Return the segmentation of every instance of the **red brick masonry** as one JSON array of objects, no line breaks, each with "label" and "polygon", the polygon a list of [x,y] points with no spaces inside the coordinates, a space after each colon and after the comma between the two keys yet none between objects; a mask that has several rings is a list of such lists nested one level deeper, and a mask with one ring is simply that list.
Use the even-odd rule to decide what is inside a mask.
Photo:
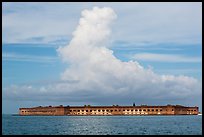
[{"label": "red brick masonry", "polygon": [[197,106],[193,107],[189,107],[178,105],[155,106],[149,106],[145,105],[137,106],[117,106],[119,105],[113,106],[89,106],[91,105],[85,106],[65,106],[59,105],[61,106],[47,106],[43,107],[39,106],[40,107],[26,108],[19,108],[19,115],[70,115],[87,115],[85,116],[96,115],[100,116],[103,115],[198,115],[198,108]]}]

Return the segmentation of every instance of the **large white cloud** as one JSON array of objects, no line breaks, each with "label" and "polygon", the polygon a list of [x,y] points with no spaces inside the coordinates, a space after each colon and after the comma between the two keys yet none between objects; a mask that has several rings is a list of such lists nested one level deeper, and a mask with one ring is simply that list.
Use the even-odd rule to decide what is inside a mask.
[{"label": "large white cloud", "polygon": [[162,96],[184,96],[194,94],[196,94],[196,92],[200,92],[200,88],[199,83],[196,79],[190,77],[184,76],[162,75],[162,76],[155,74],[152,70],[148,69],[144,69],[139,63],[135,61],[123,62],[115,57],[112,50],[108,49],[109,39],[111,30],[110,28],[111,22],[117,17],[113,9],[105,7],[106,8],[100,8],[94,7],[93,10],[84,10],[82,13],[82,17],[77,28],[73,34],[73,37],[68,46],[62,47],[58,49],[59,54],[65,62],[69,63],[69,67],[67,69],[62,75],[62,80],[78,80],[80,81],[76,86],[86,90],[97,90],[98,92],[114,94],[128,94],[131,96],[132,94],[138,96],[143,95],[155,97]]},{"label": "large white cloud", "polygon": [[[118,59],[114,56],[113,51],[108,48],[110,44],[111,30],[110,28],[113,21],[117,16],[113,9],[106,7],[102,8],[94,7],[93,9],[82,11],[82,16],[79,21],[79,25],[73,33],[73,37],[68,45],[60,48],[57,51],[64,62],[68,64],[68,68],[60,75],[63,82],[44,86],[39,88],[30,86],[24,86],[23,90],[27,96],[28,91],[33,92],[35,91],[39,98],[45,98],[48,100],[52,98],[63,99],[67,101],[79,101],[99,102],[104,99],[109,102],[121,102],[134,99],[137,100],[159,100],[172,99],[177,101],[180,100],[192,100],[201,95],[201,82],[194,78],[186,76],[160,75],[156,74],[150,69],[145,69],[136,61],[132,61],[124,62]],[[15,93],[18,89],[22,89],[16,86],[12,86],[4,90],[11,90]],[[34,97],[32,92],[30,99]]]}]

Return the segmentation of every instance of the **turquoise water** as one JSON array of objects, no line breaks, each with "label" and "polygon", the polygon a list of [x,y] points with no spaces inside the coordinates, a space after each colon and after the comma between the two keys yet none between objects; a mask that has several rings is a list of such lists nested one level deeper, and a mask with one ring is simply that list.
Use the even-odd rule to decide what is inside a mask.
[{"label": "turquoise water", "polygon": [[116,135],[120,134],[131,135],[169,135],[167,134],[174,135],[202,135],[202,116],[195,115],[193,116],[22,116],[2,115],[2,130],[3,128],[2,134],[5,135],[65,135],[69,134],[76,135]]}]

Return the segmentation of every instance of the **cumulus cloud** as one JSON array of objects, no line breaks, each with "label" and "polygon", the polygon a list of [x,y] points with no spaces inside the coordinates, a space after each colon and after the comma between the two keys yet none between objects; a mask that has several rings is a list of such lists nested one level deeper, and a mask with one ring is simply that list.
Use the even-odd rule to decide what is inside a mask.
[{"label": "cumulus cloud", "polygon": [[[112,8],[107,7],[101,8],[95,7],[90,10],[84,10],[81,14],[82,16],[79,21],[79,24],[73,33],[73,37],[68,45],[60,48],[57,51],[63,62],[69,65],[67,69],[61,74],[61,79],[65,81],[78,81],[74,83],[67,82],[52,84],[34,89],[34,87],[29,86],[23,87],[22,92],[35,91],[41,98],[44,97],[47,99],[52,98],[56,98],[63,99],[68,102],[71,101],[104,102],[109,102],[113,103],[115,102],[134,101],[138,102],[146,101],[146,103],[151,100],[155,101],[168,99],[187,100],[191,99],[201,94],[201,82],[194,78],[186,76],[160,75],[156,74],[150,69],[145,69],[136,61],[132,61],[124,62],[118,59],[114,56],[113,51],[109,49],[111,33],[111,28],[112,22],[118,17]],[[5,90],[15,91],[19,88],[14,86]]]},{"label": "cumulus cloud", "polygon": [[58,48],[58,52],[64,62],[66,62],[70,64],[69,68],[61,75],[63,80],[79,80],[80,82],[78,86],[83,89],[94,90],[97,92],[112,94],[127,94],[137,96],[144,95],[148,96],[153,95],[152,97],[165,96],[163,95],[176,96],[183,96],[187,95],[192,94],[199,91],[198,81],[195,79],[190,77],[184,76],[162,75],[162,76],[155,74],[151,69],[145,69],[136,61],[123,62],[115,57],[112,50],[108,49],[108,43],[111,30],[110,27],[112,21],[117,17],[114,11],[110,8],[100,8],[94,7],[93,10],[84,10],[82,13],[82,17],[77,28],[73,34],[73,38],[67,46]]}]

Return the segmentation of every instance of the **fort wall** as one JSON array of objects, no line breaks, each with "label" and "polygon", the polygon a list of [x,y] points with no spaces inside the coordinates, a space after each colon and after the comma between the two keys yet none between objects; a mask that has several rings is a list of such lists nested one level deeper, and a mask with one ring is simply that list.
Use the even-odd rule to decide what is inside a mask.
[{"label": "fort wall", "polygon": [[19,110],[19,114],[22,115],[65,115],[65,111],[63,110],[65,110],[63,106],[53,107],[52,106],[44,107],[38,106],[40,107],[28,108],[20,108]]},{"label": "fort wall", "polygon": [[157,106],[148,106],[144,105],[140,106],[64,106],[60,105],[62,106],[53,106],[55,107],[49,106],[44,107],[38,106],[40,107],[26,108],[20,108],[19,111],[19,115],[71,115],[69,116],[76,115],[99,115],[97,116],[104,115],[198,115],[198,107],[188,107],[177,105]]}]

